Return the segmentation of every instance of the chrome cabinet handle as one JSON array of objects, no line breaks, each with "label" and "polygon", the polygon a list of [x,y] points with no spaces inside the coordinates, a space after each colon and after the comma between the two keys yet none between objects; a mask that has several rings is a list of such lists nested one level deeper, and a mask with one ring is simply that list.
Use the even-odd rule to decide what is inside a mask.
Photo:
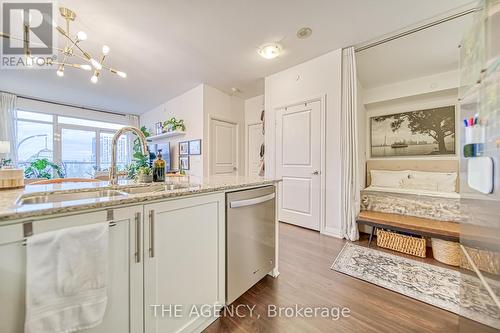
[{"label": "chrome cabinet handle", "polygon": [[154,223],[155,225],[154,216],[154,210],[151,210],[149,213],[149,257],[152,258],[154,257]]},{"label": "chrome cabinet handle", "polygon": [[135,254],[134,252],[135,258],[135,262],[140,264],[141,260],[141,214],[142,213],[138,212],[135,215]]}]

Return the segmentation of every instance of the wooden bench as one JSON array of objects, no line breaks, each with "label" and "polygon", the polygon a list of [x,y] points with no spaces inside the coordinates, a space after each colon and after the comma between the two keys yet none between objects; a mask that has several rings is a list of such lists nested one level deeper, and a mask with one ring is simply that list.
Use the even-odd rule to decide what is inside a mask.
[{"label": "wooden bench", "polygon": [[430,237],[459,242],[460,238],[460,234],[459,223],[442,221],[403,215],[370,211],[361,211],[357,219],[358,224],[371,226],[372,230],[370,236],[368,246],[370,246],[374,233],[377,228],[386,229],[418,235],[426,237]]}]

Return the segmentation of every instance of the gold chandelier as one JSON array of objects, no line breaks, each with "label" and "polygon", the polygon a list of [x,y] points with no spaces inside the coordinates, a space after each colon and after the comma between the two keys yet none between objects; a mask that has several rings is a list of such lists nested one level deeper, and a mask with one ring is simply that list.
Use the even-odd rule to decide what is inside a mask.
[{"label": "gold chandelier", "polygon": [[[83,49],[81,43],[87,40],[87,34],[83,31],[79,31],[74,36],[70,30],[71,23],[75,21],[77,14],[73,11],[64,7],[60,7],[59,12],[65,21],[65,28],[58,26],[55,21],[51,23],[57,31],[64,37],[66,42],[63,49],[53,45],[49,47],[61,54],[61,59],[49,61],[49,65],[53,65],[57,66],[56,74],[60,77],[64,76],[66,68],[74,68],[94,72],[89,81],[95,84],[98,82],[100,75],[104,72],[109,72],[123,78],[127,77],[126,73],[110,67],[104,64],[106,59],[109,54],[110,50],[109,46],[103,45],[99,59],[94,58],[89,52]],[[27,65],[32,64],[33,60],[31,56],[29,34],[29,26],[24,25],[24,35],[22,39],[16,38],[5,33],[0,32],[0,37],[22,40],[24,45],[24,50]],[[84,63],[78,63],[70,62],[70,60],[75,58]]]}]

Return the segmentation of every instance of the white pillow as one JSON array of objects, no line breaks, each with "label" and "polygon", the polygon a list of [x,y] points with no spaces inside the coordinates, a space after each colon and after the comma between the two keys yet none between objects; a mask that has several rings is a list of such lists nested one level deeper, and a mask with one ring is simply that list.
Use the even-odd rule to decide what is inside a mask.
[{"label": "white pillow", "polygon": [[458,176],[456,172],[447,173],[431,172],[414,171],[410,171],[410,178],[420,181],[433,182],[436,184],[437,191],[442,192],[456,192],[456,182]]},{"label": "white pillow", "polygon": [[401,171],[376,170],[375,170],[370,170],[371,178],[371,186],[385,187],[394,188],[401,188],[404,180],[409,178],[409,170]]},{"label": "white pillow", "polygon": [[415,190],[417,190],[438,191],[438,187],[436,182],[433,180],[425,179],[421,179],[410,178],[403,180],[403,183],[402,188],[406,189]]}]

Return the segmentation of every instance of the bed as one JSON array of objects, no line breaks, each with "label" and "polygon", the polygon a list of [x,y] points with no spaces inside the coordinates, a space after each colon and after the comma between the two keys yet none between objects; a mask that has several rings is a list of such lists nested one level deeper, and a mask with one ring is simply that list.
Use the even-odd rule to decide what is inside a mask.
[{"label": "bed", "polygon": [[367,187],[361,191],[361,210],[391,213],[443,221],[460,222],[460,197],[458,191],[459,182],[458,177],[458,161],[454,160],[373,160],[366,163],[366,181]]}]

